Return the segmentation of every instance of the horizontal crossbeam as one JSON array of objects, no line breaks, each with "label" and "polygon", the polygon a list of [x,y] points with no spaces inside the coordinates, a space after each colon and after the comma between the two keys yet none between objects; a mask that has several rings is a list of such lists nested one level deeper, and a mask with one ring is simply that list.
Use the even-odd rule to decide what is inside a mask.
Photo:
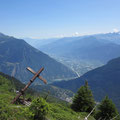
[{"label": "horizontal crossbeam", "polygon": [[[26,68],[26,69],[35,75],[37,73],[29,67]],[[47,82],[44,78],[39,75],[37,77],[41,80],[46,84],[47,84]]]}]

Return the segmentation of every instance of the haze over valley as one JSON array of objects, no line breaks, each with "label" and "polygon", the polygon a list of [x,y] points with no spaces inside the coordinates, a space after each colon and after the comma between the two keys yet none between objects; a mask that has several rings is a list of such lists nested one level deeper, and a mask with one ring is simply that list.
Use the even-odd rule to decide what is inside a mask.
[{"label": "haze over valley", "polygon": [[[36,40],[37,45],[34,44],[34,47],[44,52],[54,58],[58,61],[69,67],[78,74],[79,77],[88,71],[103,65],[113,58],[119,57],[120,45],[120,33],[118,32],[112,32],[114,33],[99,34],[73,37],[57,38],[52,40],[50,39],[45,39],[46,42],[45,43],[43,41],[44,40]],[[35,39],[31,40],[33,39],[29,40],[25,40],[30,44],[33,45],[32,42]],[[44,44],[45,45],[41,44],[42,43],[44,43]]]}]

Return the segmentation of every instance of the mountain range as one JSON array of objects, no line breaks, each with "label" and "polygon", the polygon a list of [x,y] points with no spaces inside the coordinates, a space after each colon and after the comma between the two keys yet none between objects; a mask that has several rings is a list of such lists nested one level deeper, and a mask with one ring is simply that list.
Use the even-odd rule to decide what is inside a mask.
[{"label": "mountain range", "polygon": [[[28,43],[47,54],[48,54],[53,58],[65,65],[69,67],[71,69],[76,72],[79,77],[90,70],[94,69],[103,65],[104,64],[105,64],[110,60],[112,59],[120,56],[119,52],[120,50],[120,32],[114,32],[112,33],[105,33],[89,35],[80,36],[72,37],[56,38],[50,39],[25,39]],[[33,41],[35,40],[35,42]]]},{"label": "mountain range", "polygon": [[113,32],[113,33],[99,34],[93,35],[98,39],[100,39],[107,40],[114,43],[119,44],[120,44],[120,32]]},{"label": "mountain range", "polygon": [[37,71],[42,67],[44,67],[45,68],[41,75],[49,82],[55,81],[55,80],[59,79],[68,78],[72,78],[77,76],[77,74],[70,69],[64,65],[58,62],[52,58],[40,51],[34,48],[23,40],[21,39],[17,39],[13,37],[7,36],[1,33],[0,36],[0,71],[7,74],[17,78],[18,79],[24,83],[28,82],[29,80],[32,76],[32,74],[27,71],[26,72],[26,67],[30,66],[33,70]]},{"label": "mountain range", "polygon": [[74,59],[88,61],[98,61],[102,63],[106,63],[110,60],[112,59],[120,56],[120,34],[118,33],[108,33],[106,34],[101,34],[91,35],[76,37],[70,37],[62,38],[60,39],[45,45],[39,47],[40,50],[43,51],[48,54],[53,55],[64,57],[71,59]]}]

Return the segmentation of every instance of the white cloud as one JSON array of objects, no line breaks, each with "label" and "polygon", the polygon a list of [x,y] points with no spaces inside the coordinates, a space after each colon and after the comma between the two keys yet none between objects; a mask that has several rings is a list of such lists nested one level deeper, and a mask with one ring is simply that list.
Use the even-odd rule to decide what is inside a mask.
[{"label": "white cloud", "polygon": [[76,32],[71,36],[78,36],[79,34],[80,33]]},{"label": "white cloud", "polygon": [[79,35],[79,33],[77,32],[75,32],[75,35]]},{"label": "white cloud", "polygon": [[115,28],[114,27],[113,32],[117,33],[115,32],[119,32],[119,30]]}]

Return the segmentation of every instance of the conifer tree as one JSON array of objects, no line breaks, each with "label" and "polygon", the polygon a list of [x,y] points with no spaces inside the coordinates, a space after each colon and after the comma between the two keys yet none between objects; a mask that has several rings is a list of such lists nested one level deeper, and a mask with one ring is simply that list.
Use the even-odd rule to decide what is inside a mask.
[{"label": "conifer tree", "polygon": [[94,107],[95,106],[95,102],[93,96],[92,91],[89,89],[88,82],[86,81],[84,86],[81,86],[77,93],[74,97],[73,102],[71,106],[72,109],[77,112],[91,112],[91,111]]},{"label": "conifer tree", "polygon": [[95,118],[98,119],[104,120],[104,119],[106,120],[110,120],[114,118],[116,118],[113,120],[120,120],[119,114],[115,106],[112,101],[113,100],[111,100],[106,96],[102,101],[98,108],[98,111]]}]

